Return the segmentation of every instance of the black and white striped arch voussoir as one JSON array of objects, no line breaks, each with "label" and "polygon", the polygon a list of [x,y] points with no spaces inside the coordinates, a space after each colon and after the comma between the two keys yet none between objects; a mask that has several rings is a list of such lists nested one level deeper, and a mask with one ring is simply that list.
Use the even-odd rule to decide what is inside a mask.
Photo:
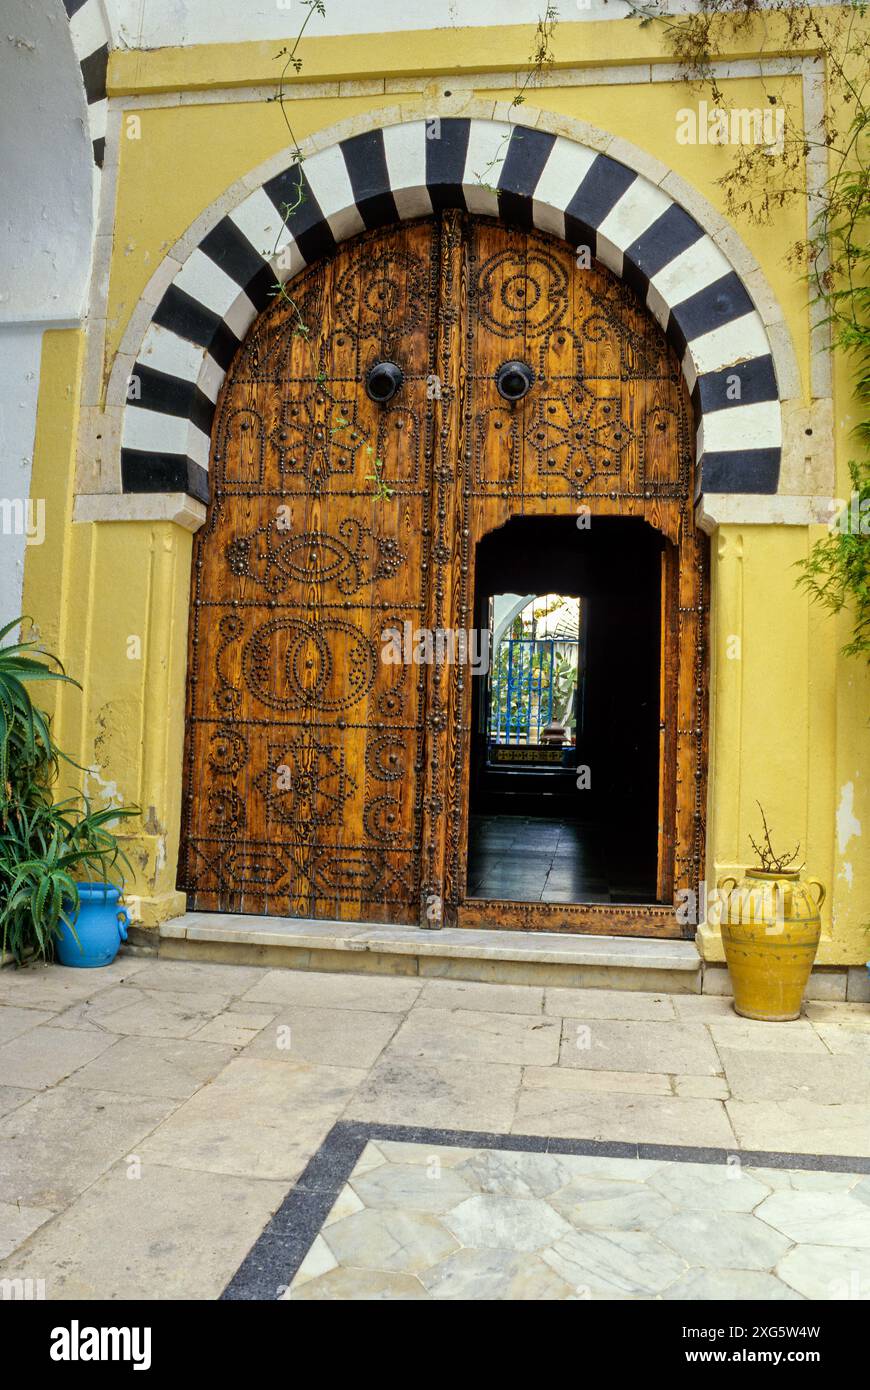
[{"label": "black and white striped arch voussoir", "polygon": [[776,493],[779,476],[781,429],[777,382],[764,324],[740,278],[698,222],[657,186],[619,162],[573,141],[530,128],[483,120],[444,117],[438,121],[418,120],[353,136],[272,177],[216,224],[186,261],[160,301],[144,338],[125,412],[122,455],[123,488],[132,492],[180,492],[208,501],[209,436],[218,391],[234,355],[255,317],[270,304],[276,276],[285,279],[335,250],[340,242],[365,230],[451,208],[498,216],[513,225],[546,230],[589,252],[627,282],[658,320],[680,357],[696,412],[699,489],[709,493]]},{"label": "black and white striped arch voussoir", "polygon": [[107,73],[109,53],[109,38],[100,7],[100,0],[62,0],[69,20],[74,50],[80,65],[87,103],[89,132],[91,137],[95,164],[101,168],[104,160],[107,112]]}]

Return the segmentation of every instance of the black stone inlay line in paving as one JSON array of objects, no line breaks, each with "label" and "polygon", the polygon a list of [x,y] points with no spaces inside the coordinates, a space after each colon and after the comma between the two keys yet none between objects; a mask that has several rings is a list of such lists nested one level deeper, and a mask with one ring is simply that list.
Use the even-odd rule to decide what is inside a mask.
[{"label": "black stone inlay line in paving", "polygon": [[341,1120],[334,1125],[222,1293],[221,1300],[277,1300],[291,1284],[325,1220],[369,1142],[385,1141],[516,1152],[649,1160],[722,1165],[737,1158],[744,1167],[870,1174],[870,1158],[835,1155],[808,1154],[559,1138],[543,1136],[427,1128]]}]

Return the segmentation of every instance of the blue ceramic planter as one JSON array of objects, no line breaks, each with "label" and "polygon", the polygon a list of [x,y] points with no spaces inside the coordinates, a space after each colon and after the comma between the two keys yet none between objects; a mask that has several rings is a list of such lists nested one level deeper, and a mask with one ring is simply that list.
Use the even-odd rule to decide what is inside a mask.
[{"label": "blue ceramic planter", "polygon": [[102,883],[86,883],[77,885],[81,904],[75,923],[75,936],[64,923],[56,943],[57,958],[63,966],[96,968],[108,965],[115,959],[122,941],[126,941],[129,916],[126,908],[119,906],[120,888]]}]

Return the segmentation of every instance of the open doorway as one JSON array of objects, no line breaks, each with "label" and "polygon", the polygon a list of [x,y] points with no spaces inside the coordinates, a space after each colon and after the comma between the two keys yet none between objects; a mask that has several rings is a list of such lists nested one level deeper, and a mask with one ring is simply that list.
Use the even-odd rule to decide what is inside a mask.
[{"label": "open doorway", "polygon": [[477,548],[475,606],[477,626],[490,632],[490,659],[485,676],[474,682],[473,751],[470,768],[467,894],[472,898],[522,902],[654,904],[657,900],[660,750],[662,722],[661,660],[662,558],[667,541],[641,519],[600,517],[581,530],[572,517],[518,517],[483,538]]}]

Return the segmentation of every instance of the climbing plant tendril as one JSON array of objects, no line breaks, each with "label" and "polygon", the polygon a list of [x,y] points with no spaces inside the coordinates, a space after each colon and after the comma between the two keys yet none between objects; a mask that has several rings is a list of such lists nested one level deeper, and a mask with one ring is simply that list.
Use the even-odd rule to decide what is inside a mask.
[{"label": "climbing plant tendril", "polygon": [[854,372],[859,418],[853,429],[862,453],[847,463],[853,494],[831,522],[829,535],[816,542],[799,566],[799,585],[833,614],[847,607],[854,616],[852,635],[843,652],[870,660],[870,232],[870,30],[867,4],[856,0],[822,9],[782,0],[703,0],[695,13],[672,18],[661,5],[628,2],[632,21],[661,27],[686,82],[709,92],[718,110],[729,111],[729,98],[718,81],[715,60],[727,57],[735,40],[743,40],[761,60],[795,50],[821,58],[829,93],[828,107],[817,127],[806,129],[803,110],[793,111],[769,78],[762,77],[766,98],[782,115],[782,130],[775,149],[763,144],[735,143],[729,167],[719,180],[729,217],[770,225],[782,209],[806,198],[806,159],[823,151],[826,172],[820,189],[812,194],[815,215],[806,238],[787,249],[789,263],[806,278],[811,298],[823,304],[833,349],[847,357]]}]

